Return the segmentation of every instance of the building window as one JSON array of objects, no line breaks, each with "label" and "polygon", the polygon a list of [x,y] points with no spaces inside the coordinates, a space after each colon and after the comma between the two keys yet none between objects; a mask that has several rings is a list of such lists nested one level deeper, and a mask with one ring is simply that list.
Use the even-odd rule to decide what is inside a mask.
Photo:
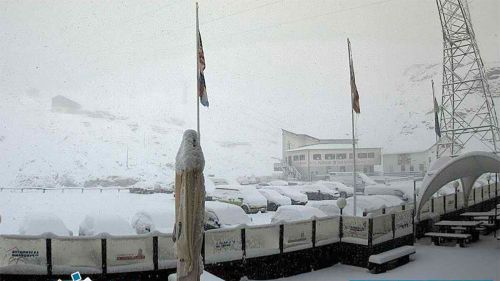
[{"label": "building window", "polygon": [[325,154],[325,160],[331,160],[335,159],[334,154]]},{"label": "building window", "polygon": [[300,160],[305,160],[305,155],[300,155]]},{"label": "building window", "polygon": [[349,153],[349,159],[353,159],[353,154],[351,153]]},{"label": "building window", "polygon": [[367,156],[367,158],[374,159],[375,157],[375,153],[371,152],[373,153],[368,153]]},{"label": "building window", "polygon": [[339,169],[340,172],[346,172],[346,167],[344,166],[340,166]]},{"label": "building window", "polygon": [[424,164],[419,164],[419,169],[422,173],[423,172],[425,168]]},{"label": "building window", "polygon": [[413,172],[414,170],[414,166],[412,164],[410,167],[410,171]]},{"label": "building window", "polygon": [[298,155],[294,155],[293,158],[294,161],[298,161],[299,160],[299,156]]},{"label": "building window", "polygon": [[346,153],[341,153],[343,154],[336,154],[336,159],[346,159],[347,157]]},{"label": "building window", "polygon": [[367,158],[367,153],[358,153],[358,158],[363,159]]},{"label": "building window", "polygon": [[313,160],[321,160],[321,154],[313,154]]}]

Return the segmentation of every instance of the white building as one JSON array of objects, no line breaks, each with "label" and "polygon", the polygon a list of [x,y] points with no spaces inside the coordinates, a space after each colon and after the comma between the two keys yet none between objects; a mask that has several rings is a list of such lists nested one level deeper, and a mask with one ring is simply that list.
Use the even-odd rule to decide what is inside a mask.
[{"label": "white building", "polygon": [[[274,170],[281,170],[287,174],[303,179],[311,179],[326,178],[330,172],[353,172],[353,148],[351,139],[320,139],[304,134],[298,134],[284,130],[282,130],[282,163],[276,165]],[[376,166],[381,164],[381,148],[356,147],[356,170],[368,173],[374,172]]]},{"label": "white building", "polygon": [[[424,175],[428,170],[430,165],[433,161],[437,159],[436,155],[436,151],[437,145],[435,144],[425,150],[417,151],[402,151],[398,152],[396,151],[385,153],[383,155],[383,170],[385,175],[412,175]],[[446,146],[450,146],[447,143]],[[439,144],[442,146],[444,144]]]}]

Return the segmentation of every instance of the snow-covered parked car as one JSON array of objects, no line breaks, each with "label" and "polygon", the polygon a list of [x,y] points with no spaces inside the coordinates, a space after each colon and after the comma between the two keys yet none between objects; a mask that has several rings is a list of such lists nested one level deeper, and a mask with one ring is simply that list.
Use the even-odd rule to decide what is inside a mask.
[{"label": "snow-covered parked car", "polygon": [[262,189],[265,189],[274,190],[283,195],[290,198],[292,203],[292,205],[305,205],[308,201],[307,195],[304,194],[298,191],[295,187],[283,186],[263,186]]},{"label": "snow-covered parked car", "polygon": [[[354,177],[353,172],[330,172],[329,174],[330,180],[343,183],[344,184],[352,187],[354,184]],[[361,192],[363,193],[366,186],[378,184],[376,182],[365,174],[361,172],[356,172],[356,190],[357,192]]]},{"label": "snow-covered parked car", "polygon": [[167,211],[162,211],[156,210],[154,211],[140,211],[135,214],[132,218],[130,224],[137,234],[142,234],[151,232],[156,231],[163,233],[172,233],[175,222],[175,210]]},{"label": "snow-covered parked car", "polygon": [[335,200],[322,200],[320,201],[310,201],[304,206],[309,207],[311,207],[316,208],[322,211],[327,215],[329,216],[338,215],[340,214],[340,210],[337,205],[337,201]]},{"label": "snow-covered parked car", "polygon": [[250,213],[266,212],[267,208],[267,199],[262,195],[258,192],[256,188],[252,186],[232,185],[222,185],[217,187],[211,192],[207,192],[208,196],[217,201],[224,202],[240,206],[247,214]]},{"label": "snow-covered parked car", "polygon": [[[386,207],[391,207],[401,205],[405,202],[398,197],[391,195],[358,195],[356,199],[356,216],[362,216],[364,212],[368,214],[369,213],[379,210]],[[346,199],[347,203],[346,207],[342,210],[344,215],[353,215],[353,197]]]},{"label": "snow-covered parked car", "polygon": [[68,229],[62,220],[58,217],[52,214],[46,213],[32,213],[27,215],[21,223],[18,230],[19,234],[24,235],[40,235],[46,233],[52,233],[59,236],[73,236],[73,232]]},{"label": "snow-covered parked car", "polygon": [[79,236],[94,236],[103,233],[114,235],[132,235],[136,233],[126,220],[116,215],[104,214],[92,214],[86,216],[80,224],[79,229]]},{"label": "snow-covered parked car", "polygon": [[210,201],[205,203],[205,229],[213,229],[222,228],[244,224],[249,224],[251,221],[250,217],[239,207],[235,205],[222,202]]},{"label": "snow-covered parked car", "polygon": [[338,192],[340,197],[346,198],[349,197],[353,196],[353,193],[354,189],[340,182],[334,181],[318,181],[314,184],[317,185],[321,185],[331,189]]},{"label": "snow-covered parked car", "polygon": [[281,206],[291,205],[291,199],[288,197],[282,195],[276,191],[275,190],[265,189],[258,189],[259,192],[266,198],[267,202],[267,210],[270,211],[275,211]]},{"label": "snow-covered parked car", "polygon": [[305,220],[310,219],[314,217],[318,218],[328,216],[324,212],[316,208],[305,206],[292,205],[290,206],[282,206],[278,208],[278,209],[271,219],[271,223],[286,222]]},{"label": "snow-covered parked car", "polygon": [[402,200],[404,201],[408,201],[408,197],[405,193],[405,192],[398,188],[394,186],[379,184],[374,185],[366,186],[364,190],[364,194],[367,195],[392,195],[398,197]]},{"label": "snow-covered parked car", "polygon": [[334,200],[339,198],[341,194],[337,191],[331,189],[322,185],[298,185],[294,187],[294,188],[298,190],[307,196],[308,200]]}]

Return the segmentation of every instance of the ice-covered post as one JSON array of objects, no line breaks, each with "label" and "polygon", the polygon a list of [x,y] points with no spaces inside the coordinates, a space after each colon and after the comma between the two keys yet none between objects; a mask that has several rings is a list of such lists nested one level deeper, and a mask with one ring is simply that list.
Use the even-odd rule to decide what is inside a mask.
[{"label": "ice-covered post", "polygon": [[205,197],[205,191],[203,171],[204,167],[204,158],[197,132],[193,130],[187,130],[184,133],[182,142],[176,157],[175,197],[176,223],[174,229],[174,239],[176,242],[177,268],[177,280],[188,281],[200,280],[200,276],[203,270],[203,265],[201,256],[201,252],[203,240],[203,228]]}]

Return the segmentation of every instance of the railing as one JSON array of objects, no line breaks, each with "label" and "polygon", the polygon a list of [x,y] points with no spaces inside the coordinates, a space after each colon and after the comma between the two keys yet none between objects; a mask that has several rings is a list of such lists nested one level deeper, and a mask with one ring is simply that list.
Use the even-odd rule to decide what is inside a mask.
[{"label": "railing", "polygon": [[[369,256],[398,246],[413,243],[414,237],[414,207],[412,203],[382,209],[379,215],[363,217],[336,216],[296,222],[255,226],[245,226],[205,231],[203,253],[205,265],[209,269],[223,265],[239,264],[238,270],[251,264],[250,260],[264,261],[293,259],[290,254],[303,253],[329,246],[327,253],[341,258],[343,263],[365,267]],[[10,274],[55,276],[79,271],[83,274],[108,274],[128,272],[157,272],[176,269],[176,258],[171,234],[154,232],[146,235],[122,236],[102,235],[94,237],[59,237],[51,234],[36,236],[0,235],[0,276]],[[463,203],[460,193],[445,196],[435,197],[425,204],[421,212],[421,218],[430,217],[432,213],[442,215],[462,210]],[[500,191],[492,185],[474,189],[471,207],[489,199],[498,198]],[[321,255],[316,250],[309,255]],[[246,272],[255,272],[248,268]],[[317,259],[306,262],[313,262]]]},{"label": "railing", "polygon": [[[427,219],[433,216],[440,216],[454,212],[459,211],[464,208],[463,192],[455,193],[431,198],[423,207],[421,211],[421,219]],[[495,184],[491,184],[476,188],[471,191],[468,202],[469,207],[490,199],[494,198],[500,195],[500,185],[497,185],[497,189],[495,189]],[[366,210],[363,212],[363,216],[367,216],[371,214],[373,216],[387,214],[414,208],[413,202],[408,203],[397,206],[387,207],[371,210]]]}]

